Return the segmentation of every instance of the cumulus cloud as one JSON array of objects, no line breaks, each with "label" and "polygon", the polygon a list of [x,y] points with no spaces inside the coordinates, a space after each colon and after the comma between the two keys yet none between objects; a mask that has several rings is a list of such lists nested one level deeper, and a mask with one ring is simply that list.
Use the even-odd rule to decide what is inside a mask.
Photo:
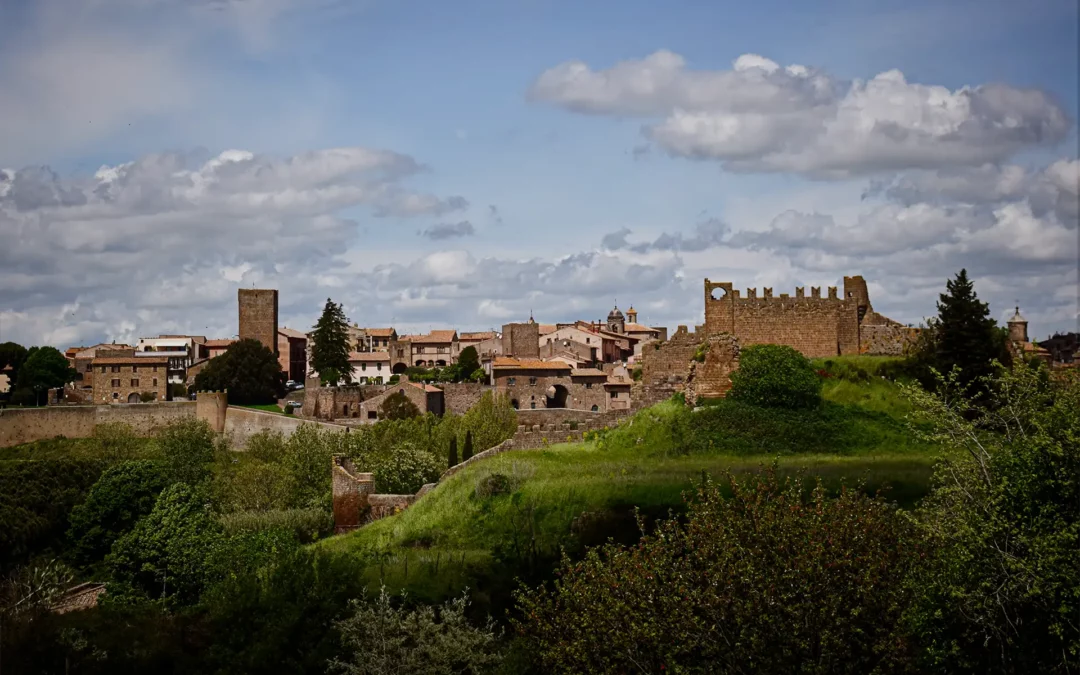
[{"label": "cumulus cloud", "polygon": [[420,235],[425,237],[434,241],[471,236],[476,232],[470,221],[461,221],[456,223],[440,223],[427,228],[419,232]]},{"label": "cumulus cloud", "polygon": [[687,235],[680,231],[669,233],[662,233],[651,242],[632,243],[627,239],[633,232],[626,227],[602,236],[601,244],[603,248],[610,251],[627,250],[642,253],[657,251],[693,252],[720,246],[730,232],[730,228],[723,221],[713,218],[697,224],[693,230],[693,234]]},{"label": "cumulus cloud", "polygon": [[1045,92],[993,83],[954,90],[939,86],[910,83],[899,70],[886,71],[868,80],[842,81],[819,69],[798,65],[784,67],[762,56],[748,54],[738,57],[729,71],[690,71],[681,55],[659,51],[643,59],[622,62],[605,70],[595,70],[579,60],[560,64],[540,74],[528,91],[529,100],[550,103],[579,113],[656,118],[642,129],[645,136],[672,155],[721,161],[731,170],[796,172],[826,179],[907,169],[965,166],[1000,161],[1023,149],[1063,141],[1071,124],[1062,106]]}]

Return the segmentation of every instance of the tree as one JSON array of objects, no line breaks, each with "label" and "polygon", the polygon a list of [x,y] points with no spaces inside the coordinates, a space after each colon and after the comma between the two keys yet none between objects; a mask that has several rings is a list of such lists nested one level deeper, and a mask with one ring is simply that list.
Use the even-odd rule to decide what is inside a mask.
[{"label": "tree", "polygon": [[182,482],[193,485],[200,482],[209,475],[210,470],[209,466],[214,458],[216,439],[214,432],[205,420],[187,418],[172,422],[158,434],[157,439],[165,465],[166,473],[171,481]]},{"label": "tree", "polygon": [[43,397],[49,389],[60,388],[75,380],[77,374],[66,358],[56,348],[49,346],[31,349],[19,372],[17,388],[21,389],[25,388],[34,392],[35,402],[39,405],[43,403]]},{"label": "tree", "polygon": [[403,594],[401,606],[394,608],[386,588],[382,587],[378,597],[372,601],[354,600],[351,604],[351,616],[335,624],[349,659],[331,661],[331,672],[341,672],[347,675],[384,675],[405,674],[434,675],[490,672],[503,660],[498,646],[501,634],[491,617],[480,627],[471,625],[465,615],[469,604],[465,594],[438,607],[423,605],[411,610],[406,609],[406,599]]},{"label": "tree", "polygon": [[747,347],[739,353],[739,368],[731,375],[732,387],[728,395],[733,399],[758,406],[791,409],[811,408],[820,404],[821,398],[822,381],[807,358],[793,348],[781,345],[761,344]]},{"label": "tree", "polygon": [[335,386],[342,380],[346,383],[351,383],[351,368],[349,362],[349,340],[348,321],[341,305],[328,298],[321,316],[311,334],[311,366],[318,373],[323,384]]},{"label": "tree", "polygon": [[221,355],[211,360],[195,378],[196,390],[207,391],[228,391],[229,402],[243,405],[272,403],[283,397],[286,377],[275,354],[258,340],[247,338],[233,344]]},{"label": "tree", "polygon": [[448,468],[451,468],[455,466],[459,463],[458,458],[457,438],[455,436],[450,439],[450,443],[448,457]]},{"label": "tree", "polygon": [[114,583],[110,585],[109,595],[122,602],[124,598],[141,599],[157,599],[167,606],[187,606],[195,603],[203,590],[214,578],[213,567],[209,563],[223,542],[221,526],[209,507],[207,496],[201,491],[182,483],[176,483],[165,489],[160,495],[152,511],[138,522],[133,530],[116,541],[106,561],[110,567]]},{"label": "tree", "polygon": [[387,494],[414,494],[425,484],[437,481],[443,470],[441,461],[434,453],[426,449],[422,449],[411,443],[406,443],[381,452],[367,460],[365,468],[374,474],[376,492]]},{"label": "tree", "polygon": [[910,580],[921,600],[908,616],[912,633],[927,647],[924,669],[960,673],[1072,673],[1080,669],[1080,578],[1077,574],[1080,546],[1080,414],[1080,377],[1074,372],[1047,379],[1040,370],[1020,366],[1000,372],[990,385],[988,405],[978,408],[963,393],[966,388],[957,372],[941,377],[935,394],[913,386],[904,387],[930,440],[945,450],[936,470],[933,492],[922,502],[916,514],[922,535],[930,542],[929,555]]},{"label": "tree", "polygon": [[466,433],[462,455],[462,462],[469,460],[473,455],[473,439],[471,430],[467,430]]},{"label": "tree", "polygon": [[16,381],[20,370],[28,355],[26,348],[16,343],[10,341],[0,344],[0,372],[9,366],[13,369],[9,376],[12,383]]},{"label": "tree", "polygon": [[148,460],[124,461],[107,469],[89,491],[84,502],[72,509],[68,537],[72,544],[71,554],[74,560],[83,566],[103,559],[117,539],[131,530],[141,517],[151,512],[159,494],[166,486],[167,480],[160,463]]},{"label": "tree", "polygon": [[380,419],[389,420],[398,420],[409,419],[420,415],[419,408],[403,393],[399,391],[389,395],[384,399],[379,408],[379,415]]},{"label": "tree", "polygon": [[1003,335],[990,314],[988,304],[979,300],[964,268],[954,280],[947,281],[946,293],[941,294],[937,303],[938,315],[934,328],[934,366],[939,372],[947,373],[955,367],[960,369],[959,383],[966,388],[975,385],[976,390],[981,389],[980,380],[993,374],[993,360],[1007,362],[1008,356]]},{"label": "tree", "polygon": [[509,396],[494,394],[488,390],[461,418],[461,428],[471,431],[475,443],[475,447],[482,451],[490,448],[512,437],[517,430],[517,412],[513,407]]},{"label": "tree", "polygon": [[462,350],[458,358],[457,369],[459,376],[458,380],[470,378],[475,371],[480,368],[480,364],[477,349],[473,346],[469,346]]},{"label": "tree", "polygon": [[709,480],[702,484],[684,522],[675,517],[658,524],[657,531],[630,548],[612,543],[589,551],[582,562],[565,559],[553,588],[543,587],[516,593],[521,618],[516,622],[519,632],[533,644],[546,672],[627,673],[631,672],[876,673],[905,672],[912,645],[904,639],[900,621],[912,595],[904,580],[918,556],[909,522],[881,498],[870,498],[858,490],[844,489],[833,499],[819,482],[806,500],[800,478],[777,479],[775,469],[741,482],[729,475],[730,498]]}]

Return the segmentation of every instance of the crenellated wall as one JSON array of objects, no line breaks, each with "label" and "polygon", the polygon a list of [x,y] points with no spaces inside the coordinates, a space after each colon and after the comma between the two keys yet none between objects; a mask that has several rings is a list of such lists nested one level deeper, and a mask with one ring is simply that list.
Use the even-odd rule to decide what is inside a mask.
[{"label": "crenellated wall", "polygon": [[83,438],[91,436],[96,426],[103,423],[118,422],[130,425],[136,434],[143,437],[151,436],[168,424],[179,419],[190,418],[196,416],[196,403],[188,401],[139,404],[72,406],[54,406],[42,408],[14,409],[0,409],[0,448],[62,436],[70,438]]}]

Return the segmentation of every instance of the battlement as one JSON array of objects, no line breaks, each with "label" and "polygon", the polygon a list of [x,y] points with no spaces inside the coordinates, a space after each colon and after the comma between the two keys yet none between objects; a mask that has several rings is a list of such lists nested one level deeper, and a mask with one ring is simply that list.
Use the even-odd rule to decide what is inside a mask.
[{"label": "battlement", "polygon": [[729,282],[714,283],[706,279],[706,303],[732,301],[748,303],[775,300],[781,302],[818,300],[828,302],[844,302],[856,299],[855,290],[844,297],[840,297],[838,287],[827,287],[827,298],[821,298],[821,287],[811,287],[810,297],[805,296],[805,287],[796,287],[794,297],[787,293],[782,293],[778,296],[774,295],[774,290],[770,287],[763,288],[760,297],[757,288],[746,288],[745,296]]}]

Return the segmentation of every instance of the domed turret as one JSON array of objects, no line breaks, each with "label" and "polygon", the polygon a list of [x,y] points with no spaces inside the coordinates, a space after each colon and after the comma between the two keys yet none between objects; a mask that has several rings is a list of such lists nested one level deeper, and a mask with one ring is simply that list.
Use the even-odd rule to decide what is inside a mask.
[{"label": "domed turret", "polygon": [[1017,305],[1013,317],[1009,319],[1007,323],[1008,327],[1009,339],[1012,342],[1028,342],[1028,333],[1027,328],[1028,322],[1020,313]]},{"label": "domed turret", "polygon": [[616,305],[607,316],[607,329],[612,332],[621,334],[625,332],[625,318],[623,314]]}]

